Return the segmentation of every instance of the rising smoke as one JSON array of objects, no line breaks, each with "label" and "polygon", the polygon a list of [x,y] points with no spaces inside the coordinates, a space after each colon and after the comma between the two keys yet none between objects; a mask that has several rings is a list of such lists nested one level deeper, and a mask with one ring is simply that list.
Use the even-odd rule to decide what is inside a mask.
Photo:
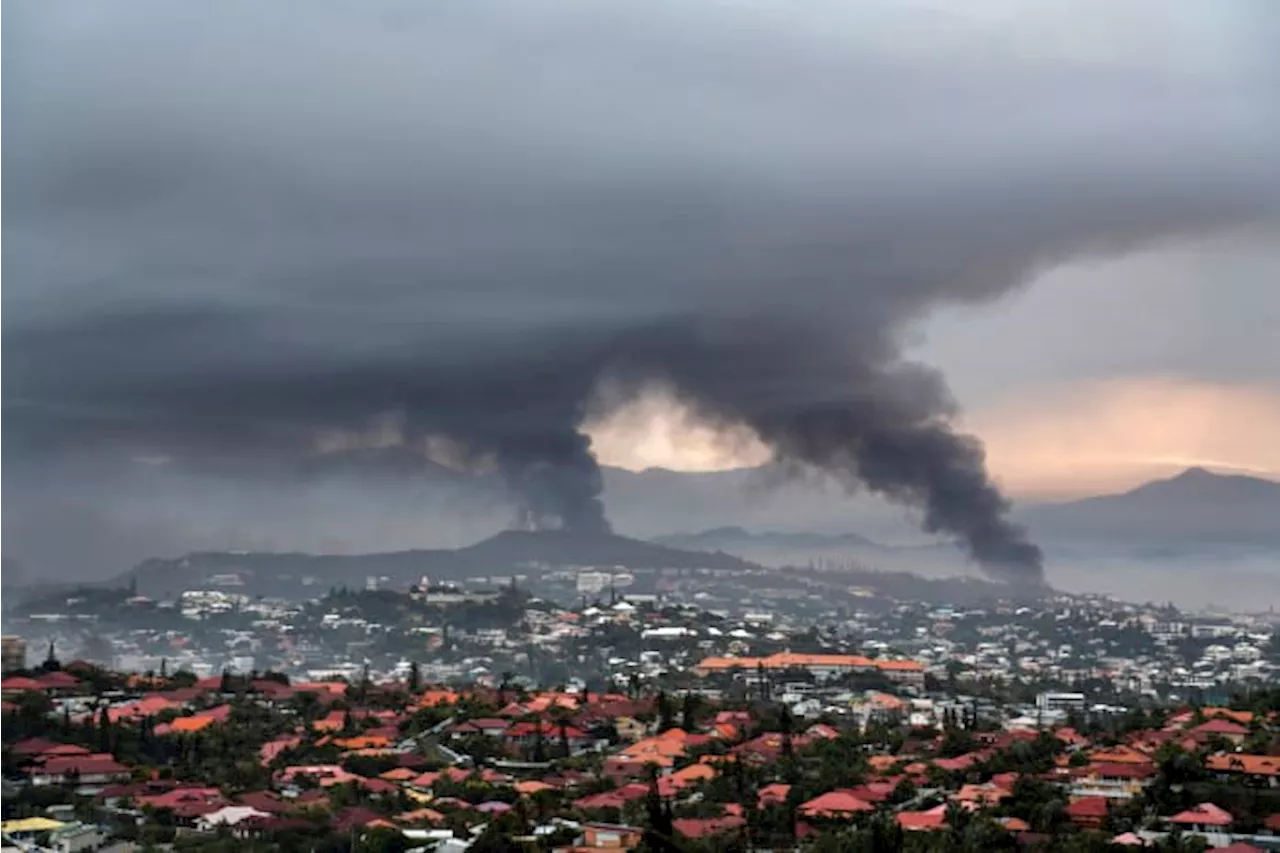
[{"label": "rising smoke", "polygon": [[[808,465],[922,511],[926,529],[956,537],[983,568],[999,578],[1040,581],[1041,553],[1007,517],[1008,504],[986,474],[980,443],[951,429],[954,406],[940,376],[901,357],[903,335],[939,305],[990,302],[1061,260],[1275,216],[1277,127],[1266,41],[1254,27],[1265,6],[1228,2],[1190,23],[1133,4],[1101,46],[1078,4],[1039,6],[1005,29],[978,16],[927,18],[894,3],[832,8],[671,2],[628,7],[467,2],[425,4],[75,4],[17,3],[7,7],[4,380],[6,470],[47,477],[47,461],[89,454],[235,461],[242,476],[314,452],[318,436],[397,411],[408,447],[439,436],[494,464],[519,497],[527,524],[607,532],[600,474],[581,429],[600,383],[663,383],[707,420],[751,427],[781,461]],[[23,496],[5,488],[7,512]]]}]

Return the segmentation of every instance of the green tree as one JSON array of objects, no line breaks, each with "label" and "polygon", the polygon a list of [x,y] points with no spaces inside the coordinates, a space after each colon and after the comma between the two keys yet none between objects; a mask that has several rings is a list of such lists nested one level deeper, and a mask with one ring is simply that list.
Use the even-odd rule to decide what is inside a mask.
[{"label": "green tree", "polygon": [[675,727],[674,711],[669,695],[664,691],[659,691],[657,698],[658,728],[659,733],[664,732]]},{"label": "green tree", "polygon": [[700,697],[691,691],[687,691],[683,696],[681,714],[681,727],[688,732],[695,732],[697,729],[697,718],[700,708]]},{"label": "green tree", "polygon": [[416,694],[421,690],[421,673],[418,663],[415,661],[411,663],[409,672],[408,685],[410,692]]},{"label": "green tree", "polygon": [[104,753],[113,753],[113,747],[112,726],[107,705],[103,705],[100,710],[99,716],[98,733],[98,751]]}]

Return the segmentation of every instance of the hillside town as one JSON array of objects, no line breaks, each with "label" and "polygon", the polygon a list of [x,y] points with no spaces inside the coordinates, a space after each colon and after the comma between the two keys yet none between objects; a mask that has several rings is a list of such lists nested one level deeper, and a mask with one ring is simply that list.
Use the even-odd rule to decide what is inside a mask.
[{"label": "hillside town", "polygon": [[[295,680],[274,671],[197,677],[187,670],[124,673],[56,657],[2,680],[5,846],[73,852],[115,843],[189,850],[229,850],[246,843],[265,850],[592,851],[1107,849],[1280,849],[1280,690],[1241,693],[1228,705],[1157,705],[1124,709],[1088,704],[1080,693],[1046,693],[1021,714],[980,696],[930,688],[923,665],[905,659],[777,652],[763,657],[707,657],[693,669],[718,688],[594,690],[575,684],[536,689],[504,679],[495,685],[428,685],[416,663],[401,679]],[[840,700],[825,699],[827,685],[840,685]],[[881,687],[854,686],[863,677]]]},{"label": "hillside town", "polygon": [[[1185,613],[1168,604],[1122,602],[1106,596],[1053,593],[1015,598],[998,585],[958,580],[935,581],[872,573],[856,576],[817,569],[744,574],[721,570],[659,570],[558,567],[524,573],[398,584],[373,576],[360,588],[332,587],[305,601],[238,593],[235,576],[212,575],[166,599],[144,596],[131,586],[74,588],[9,607],[5,624],[25,650],[6,654],[6,670],[38,662],[51,646],[60,654],[127,671],[187,670],[201,677],[272,670],[303,680],[403,678],[416,665],[425,681],[494,687],[504,678],[526,687],[573,684],[599,692],[623,689],[693,690],[711,698],[741,698],[744,691],[758,692],[756,658],[781,676],[770,680],[771,699],[804,701],[804,709],[837,714],[846,710],[848,686],[962,687],[1011,704],[1030,704],[1042,691],[1081,692],[1090,704],[1221,702],[1235,690],[1260,688],[1274,681],[1280,661],[1275,614]],[[834,655],[848,659],[836,669],[788,665],[787,654]]]},{"label": "hillside town", "polygon": [[1280,848],[1280,692],[1274,686],[1280,651],[1267,617],[1187,615],[1171,607],[1056,594],[1026,601],[974,596],[968,604],[943,604],[867,587],[830,597],[806,587],[734,587],[733,577],[710,578],[692,595],[675,582],[661,594],[635,591],[634,573],[598,570],[392,587],[334,588],[309,602],[247,598],[216,584],[159,602],[127,589],[81,589],[5,620],[23,631],[3,641],[4,833],[6,845],[73,852],[114,844],[221,851],[247,842],[265,850],[528,850],[867,850]]}]

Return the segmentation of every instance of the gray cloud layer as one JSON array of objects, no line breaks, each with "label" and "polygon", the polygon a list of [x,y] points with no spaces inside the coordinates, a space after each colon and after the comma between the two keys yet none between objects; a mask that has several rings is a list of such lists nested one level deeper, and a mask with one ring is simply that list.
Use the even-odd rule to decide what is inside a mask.
[{"label": "gray cloud layer", "polygon": [[901,5],[671,4],[467,3],[12,4],[6,8],[4,383],[7,460],[26,472],[73,452],[274,459],[305,454],[320,429],[358,428],[385,411],[403,412],[409,436],[448,434],[496,462],[535,522],[605,529],[599,473],[578,430],[599,380],[668,382],[707,417],[751,424],[783,459],[814,465],[923,510],[926,528],[958,536],[979,563],[1001,577],[1039,577],[1039,553],[1005,517],[1005,502],[986,477],[980,445],[947,427],[953,406],[940,376],[900,358],[901,333],[940,304],[990,301],[1059,260],[1275,217],[1280,205],[1274,14],[1268,3],[1224,2],[1181,21],[1146,3],[1043,8],[1014,19],[915,11]]}]

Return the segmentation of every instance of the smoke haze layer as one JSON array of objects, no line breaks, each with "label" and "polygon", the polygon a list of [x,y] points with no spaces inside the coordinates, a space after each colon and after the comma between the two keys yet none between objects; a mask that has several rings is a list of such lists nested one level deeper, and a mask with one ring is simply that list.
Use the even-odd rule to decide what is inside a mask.
[{"label": "smoke haze layer", "polygon": [[315,453],[324,434],[365,431],[373,419],[396,413],[398,443],[416,449],[446,438],[468,464],[498,471],[517,495],[528,524],[605,532],[601,477],[581,430],[602,382],[633,389],[660,382],[706,419],[753,429],[781,461],[813,466],[922,511],[925,528],[953,536],[995,577],[1039,581],[1041,554],[1007,518],[1007,503],[986,474],[981,444],[950,429],[955,407],[939,373],[901,357],[903,335],[940,304],[990,302],[1062,260],[1273,219],[1280,204],[1274,15],[1268,3],[1226,2],[1182,19],[1151,3],[1047,4],[1009,19],[984,2],[962,13],[891,3],[787,5],[661,2],[620,9],[572,2],[314,3],[290,8],[234,1],[207,5],[18,2],[6,7],[4,403],[7,518],[41,513],[27,482],[74,486],[77,457],[147,458],[232,466],[247,482]]}]

